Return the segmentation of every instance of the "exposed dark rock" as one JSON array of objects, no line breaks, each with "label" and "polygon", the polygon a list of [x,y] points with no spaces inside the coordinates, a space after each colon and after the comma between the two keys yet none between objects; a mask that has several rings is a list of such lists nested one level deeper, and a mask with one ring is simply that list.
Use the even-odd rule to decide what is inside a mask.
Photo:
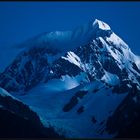
[{"label": "exposed dark rock", "polygon": [[94,116],[93,116],[91,120],[92,120],[93,123],[96,123],[97,121]]},{"label": "exposed dark rock", "polygon": [[1,108],[0,109],[0,138],[59,138],[63,137],[61,136],[55,132],[53,128],[46,128],[41,125],[40,122],[32,120],[32,121],[27,118],[24,118],[8,110]]},{"label": "exposed dark rock", "polygon": [[70,111],[71,109],[75,107],[78,103],[78,98],[81,98],[82,100],[83,96],[85,96],[87,93],[87,91],[79,91],[75,93],[75,94],[65,106],[64,105],[63,111],[66,112]]},{"label": "exposed dark rock", "polygon": [[84,107],[82,105],[77,111],[78,114],[80,114],[84,112]]},{"label": "exposed dark rock", "polygon": [[100,90],[98,89],[94,89],[93,92],[94,93],[98,92]]},{"label": "exposed dark rock", "polygon": [[34,138],[41,137],[56,138],[63,137],[56,133],[52,127],[47,128],[45,127],[44,127],[36,113],[29,109],[29,107],[18,101],[14,99],[13,99],[9,96],[4,96],[6,97],[0,96],[0,137],[7,138],[29,138],[27,137]]},{"label": "exposed dark rock", "polygon": [[[116,133],[117,131],[118,135],[115,137],[140,137],[140,125],[139,121],[140,115],[140,92],[137,88],[137,84],[133,84],[132,87],[132,88],[129,92],[127,96],[118,107],[115,112],[114,112],[112,116],[109,117],[107,122],[106,129],[110,134]],[[138,99],[135,102],[134,98]]]},{"label": "exposed dark rock", "polygon": [[78,101],[77,97],[75,96],[74,96],[70,99],[69,103],[68,103],[64,106],[63,111],[66,112],[70,111],[71,109],[77,105]]}]

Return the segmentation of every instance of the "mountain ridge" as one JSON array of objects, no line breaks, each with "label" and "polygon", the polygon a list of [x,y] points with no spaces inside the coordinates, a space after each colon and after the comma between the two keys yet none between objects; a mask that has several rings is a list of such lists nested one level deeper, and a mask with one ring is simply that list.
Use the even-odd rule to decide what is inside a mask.
[{"label": "mountain ridge", "polygon": [[[139,106],[139,100],[138,100],[140,89],[140,67],[139,63],[140,61],[139,57],[135,55],[124,41],[111,30],[110,26],[103,22],[96,19],[96,20],[78,28],[71,32],[59,32],[59,31],[48,33],[45,35],[36,37],[31,40],[31,42],[23,44],[23,50],[10,65],[6,68],[4,72],[0,74],[0,87],[4,88],[11,94],[32,108],[42,119],[42,123],[46,126],[49,124],[54,127],[56,131],[70,138],[73,137],[86,137],[90,138],[93,137],[110,138],[116,136],[119,132],[122,136],[124,133],[123,128],[126,126],[125,123],[120,131],[119,127],[112,128],[116,121],[118,121],[120,127],[122,117],[118,113],[122,106],[128,102],[128,106],[124,110],[124,115],[129,109],[129,105],[132,101],[132,108],[139,114],[135,108],[135,106]],[[133,120],[130,115],[127,116],[129,121],[133,126]],[[128,114],[133,114],[133,110],[129,110]],[[120,120],[115,120],[118,115]],[[81,122],[83,125],[82,129],[80,126]],[[109,126],[107,122],[112,122]],[[128,97],[132,94],[132,98]],[[134,115],[133,118],[138,117]]]}]

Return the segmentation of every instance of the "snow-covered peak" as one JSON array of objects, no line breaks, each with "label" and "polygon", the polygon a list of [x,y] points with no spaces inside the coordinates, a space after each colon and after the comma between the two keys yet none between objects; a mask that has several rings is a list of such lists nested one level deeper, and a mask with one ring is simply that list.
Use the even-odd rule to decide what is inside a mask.
[{"label": "snow-covered peak", "polygon": [[112,32],[110,26],[104,22],[97,19],[93,20],[95,21],[91,21],[78,27],[71,31],[58,31],[46,32],[36,36],[28,40],[20,45],[18,46],[21,48],[30,48],[40,46],[38,47],[43,46],[53,49],[53,48],[61,51],[65,51],[63,50],[69,51],[74,48],[78,46],[84,45],[88,43],[91,39],[94,39],[100,36],[104,37],[105,36],[110,36],[110,35]]},{"label": "snow-covered peak", "polygon": [[93,23],[93,26],[98,25],[98,28],[104,30],[111,30],[110,26],[104,22],[100,20],[96,19],[95,20]]},{"label": "snow-covered peak", "polygon": [[118,36],[114,33],[113,33],[110,35],[111,36],[107,38],[107,41],[111,42],[115,45],[119,46],[123,46],[126,50],[127,49],[129,48],[127,44]]}]

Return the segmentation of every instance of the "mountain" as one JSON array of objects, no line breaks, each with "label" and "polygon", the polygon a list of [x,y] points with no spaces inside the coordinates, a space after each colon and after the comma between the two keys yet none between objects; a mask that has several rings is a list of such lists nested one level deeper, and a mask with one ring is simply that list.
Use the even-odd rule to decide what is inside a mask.
[{"label": "mountain", "polygon": [[55,132],[53,128],[47,128],[43,126],[38,115],[34,112],[26,105],[22,103],[22,102],[11,95],[6,91],[4,89],[0,88],[0,127],[0,137],[7,138],[12,137],[10,138],[17,137],[21,138],[26,137],[31,137],[29,138],[38,137],[53,137],[51,138],[58,137],[62,137]]},{"label": "mountain", "polygon": [[[56,132],[69,138],[90,138],[99,137],[104,138],[136,136],[138,137],[140,125],[137,125],[136,120],[139,120],[140,113],[139,112],[140,107],[139,103],[140,81],[140,57],[135,55],[123,40],[113,32],[109,25],[102,21],[96,19],[94,22],[92,21],[72,31],[57,31],[48,33],[44,33],[28,40],[18,47],[23,50],[17,55],[15,59],[0,75],[0,87],[8,91],[13,96],[29,106],[41,118],[41,122],[47,127],[52,126]],[[131,128],[135,129],[133,132]]]}]

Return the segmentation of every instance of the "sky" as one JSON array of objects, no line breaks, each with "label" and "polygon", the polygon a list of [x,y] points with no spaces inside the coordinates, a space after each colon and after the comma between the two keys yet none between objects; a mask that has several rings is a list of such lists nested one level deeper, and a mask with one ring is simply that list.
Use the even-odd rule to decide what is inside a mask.
[{"label": "sky", "polygon": [[19,43],[23,42],[28,39],[37,35],[44,32],[59,30],[61,31],[66,30],[72,30],[79,26],[80,26],[92,20],[98,19],[103,21],[110,25],[111,29],[127,43],[131,49],[135,54],[140,55],[139,41],[140,39],[140,2],[0,2],[0,49],[6,47],[12,46]]}]

